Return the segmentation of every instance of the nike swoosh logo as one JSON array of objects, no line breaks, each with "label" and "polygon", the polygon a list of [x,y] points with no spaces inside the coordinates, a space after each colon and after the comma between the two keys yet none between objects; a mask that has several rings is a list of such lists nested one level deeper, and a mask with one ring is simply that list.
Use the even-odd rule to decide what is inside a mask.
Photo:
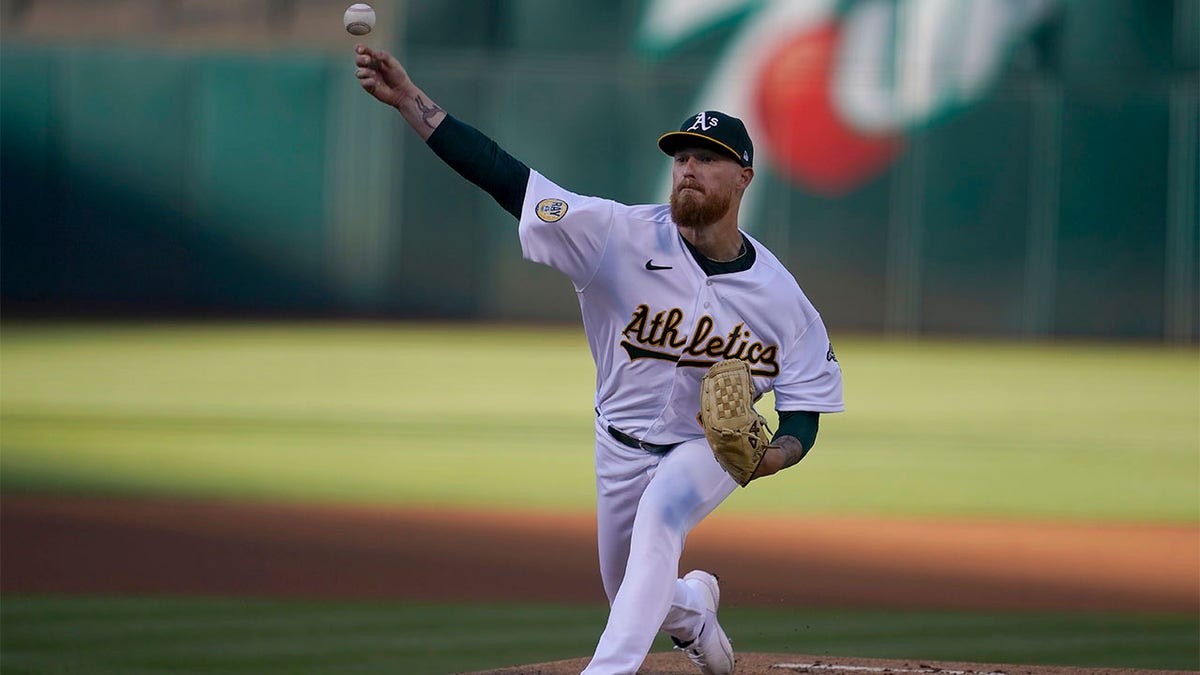
[{"label": "nike swoosh logo", "polygon": [[672,267],[668,266],[661,266],[653,264],[653,259],[651,259],[646,262],[645,267],[646,270],[652,270],[650,271],[673,269]]}]

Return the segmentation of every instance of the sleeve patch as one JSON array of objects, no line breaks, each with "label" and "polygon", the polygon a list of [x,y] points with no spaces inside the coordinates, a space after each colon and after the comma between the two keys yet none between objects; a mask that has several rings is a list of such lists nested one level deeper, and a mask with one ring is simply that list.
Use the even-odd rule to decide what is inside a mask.
[{"label": "sleeve patch", "polygon": [[543,199],[536,205],[535,212],[538,218],[543,221],[551,223],[556,222],[565,216],[568,210],[568,204],[564,201],[560,199]]}]

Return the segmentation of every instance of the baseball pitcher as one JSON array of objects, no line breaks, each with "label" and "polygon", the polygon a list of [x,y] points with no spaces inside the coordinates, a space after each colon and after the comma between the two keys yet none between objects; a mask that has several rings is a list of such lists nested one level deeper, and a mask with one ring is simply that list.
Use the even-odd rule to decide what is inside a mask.
[{"label": "baseball pitcher", "polygon": [[[585,332],[597,371],[595,401],[595,462],[600,569],[611,612],[585,675],[636,674],[660,629],[707,675],[733,673],[733,647],[717,619],[720,589],[716,575],[697,569],[679,578],[679,563],[686,534],[738,487],[796,464],[814,446],[820,413],[843,411],[841,371],[820,316],[777,257],[738,227],[739,206],[754,177],[752,143],[741,120],[718,111],[700,111],[657,140],[674,165],[670,204],[633,206],[570,192],[503,151],[493,140],[448,114],[415,84],[398,61],[386,52],[356,45],[356,75],[365,91],[396,109],[436,155],[491,196],[519,221],[518,234],[525,258],[558,269],[572,281],[579,299]],[[781,427],[771,435],[752,403],[770,389],[774,391]]]}]

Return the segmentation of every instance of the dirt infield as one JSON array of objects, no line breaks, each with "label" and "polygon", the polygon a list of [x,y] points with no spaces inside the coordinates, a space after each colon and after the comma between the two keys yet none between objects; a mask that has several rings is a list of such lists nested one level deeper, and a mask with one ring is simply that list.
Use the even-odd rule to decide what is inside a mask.
[{"label": "dirt infield", "polygon": [[[6,592],[179,593],[351,599],[602,602],[595,555],[595,527],[591,515],[416,509],[377,509],[4,495],[0,503],[0,528],[3,532],[0,589]],[[716,515],[690,534],[682,566],[711,568],[723,577],[723,602],[740,605],[1200,612],[1200,534],[1194,526],[887,520],[804,517],[752,518]]]},{"label": "dirt infield", "polygon": [[[602,602],[595,555],[595,527],[591,515],[419,509],[386,509],[5,495],[0,500],[0,591],[19,592],[235,595],[262,597],[428,601]],[[710,569],[721,574],[723,605],[1200,612],[1200,533],[1195,526],[969,521],[875,520],[860,518],[713,516],[690,535],[682,566]],[[1079,669],[912,664],[785,655],[739,654],[739,673],[995,672],[1052,675]],[[641,673],[693,673],[692,666],[676,654],[654,654]],[[580,660],[494,671],[497,675],[578,673]]]}]

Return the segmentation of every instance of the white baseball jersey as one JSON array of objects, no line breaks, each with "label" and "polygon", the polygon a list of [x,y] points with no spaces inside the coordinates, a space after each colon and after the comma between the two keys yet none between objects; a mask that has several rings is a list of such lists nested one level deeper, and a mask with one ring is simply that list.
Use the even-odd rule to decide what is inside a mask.
[{"label": "white baseball jersey", "polygon": [[696,418],[701,378],[709,367],[724,358],[741,358],[751,365],[756,397],[774,389],[777,410],[829,412],[843,411],[841,371],[820,316],[785,267],[763,246],[743,232],[756,249],[757,259],[747,271],[709,276],[700,268],[671,219],[669,205],[626,205],[607,199],[574,194],[531,170],[518,228],[524,258],[556,268],[571,279],[578,294],[585,331],[597,370],[595,407],[619,430],[651,443],[672,443],[703,436]]}]

